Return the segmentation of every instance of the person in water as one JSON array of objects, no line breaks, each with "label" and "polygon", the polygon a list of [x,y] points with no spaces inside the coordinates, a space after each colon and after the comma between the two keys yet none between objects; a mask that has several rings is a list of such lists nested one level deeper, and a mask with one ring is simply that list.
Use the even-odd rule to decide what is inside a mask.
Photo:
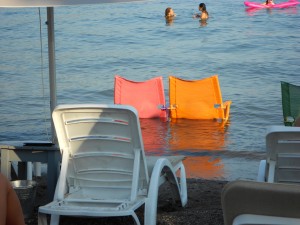
[{"label": "person in water", "polygon": [[23,214],[21,205],[16,193],[8,179],[2,174],[0,172],[0,224],[3,225],[25,225],[25,222]]},{"label": "person in water", "polygon": [[176,16],[176,14],[175,14],[173,9],[170,7],[169,7],[165,9],[165,17],[167,25],[171,25],[174,21],[174,19]]},{"label": "person in water", "polygon": [[173,12],[175,11],[170,7],[169,7],[165,9],[165,16],[166,20],[168,18],[173,18],[177,15]]},{"label": "person in water", "polygon": [[265,5],[274,5],[276,4],[272,1],[274,0],[266,0],[266,2],[262,4]]},{"label": "person in water", "polygon": [[202,14],[197,14],[193,17],[197,18],[200,18],[202,20],[207,20],[209,17],[209,13],[207,12],[205,3],[200,3],[199,6],[199,8],[198,8],[201,13]]}]

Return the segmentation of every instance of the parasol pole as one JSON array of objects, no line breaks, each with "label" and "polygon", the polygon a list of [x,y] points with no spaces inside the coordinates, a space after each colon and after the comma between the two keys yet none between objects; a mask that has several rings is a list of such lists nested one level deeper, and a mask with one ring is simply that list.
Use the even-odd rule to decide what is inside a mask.
[{"label": "parasol pole", "polygon": [[50,99],[50,113],[52,142],[53,144],[57,144],[57,139],[53,121],[52,118],[52,113],[57,104],[56,91],[56,73],[55,52],[55,45],[54,24],[54,8],[52,7],[47,7],[47,14],[48,34],[48,45],[49,75],[49,79]]}]

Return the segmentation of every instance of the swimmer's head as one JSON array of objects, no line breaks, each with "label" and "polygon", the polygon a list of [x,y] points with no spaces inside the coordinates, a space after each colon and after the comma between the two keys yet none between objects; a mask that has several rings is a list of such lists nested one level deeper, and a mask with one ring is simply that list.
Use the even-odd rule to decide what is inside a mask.
[{"label": "swimmer's head", "polygon": [[271,4],[273,4],[273,0],[266,0],[266,5]]},{"label": "swimmer's head", "polygon": [[171,7],[167,7],[169,8],[166,8],[165,13],[165,17],[174,17],[175,15],[175,14],[172,8]]},{"label": "swimmer's head", "polygon": [[199,6],[199,10],[202,11],[206,11],[206,7],[205,3],[200,3]]}]

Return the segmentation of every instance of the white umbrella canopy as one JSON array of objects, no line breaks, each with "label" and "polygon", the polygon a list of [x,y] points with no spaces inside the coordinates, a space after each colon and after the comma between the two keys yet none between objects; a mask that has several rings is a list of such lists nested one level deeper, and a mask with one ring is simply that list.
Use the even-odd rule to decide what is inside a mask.
[{"label": "white umbrella canopy", "polygon": [[[62,6],[75,5],[101,4],[108,3],[114,3],[131,2],[144,1],[142,0],[0,0],[0,8],[14,8],[19,7],[17,8],[36,7],[47,7],[47,13],[48,35],[48,49],[49,71],[49,78],[50,100],[50,113],[52,113],[57,104],[56,95],[56,74],[55,51],[55,44],[54,21],[54,7]],[[57,144],[57,140],[53,123],[52,121],[51,123],[52,143]]]},{"label": "white umbrella canopy", "polygon": [[61,6],[74,5],[91,4],[95,4],[112,3],[129,2],[138,1],[142,1],[140,0],[0,0],[0,7],[52,7]]}]

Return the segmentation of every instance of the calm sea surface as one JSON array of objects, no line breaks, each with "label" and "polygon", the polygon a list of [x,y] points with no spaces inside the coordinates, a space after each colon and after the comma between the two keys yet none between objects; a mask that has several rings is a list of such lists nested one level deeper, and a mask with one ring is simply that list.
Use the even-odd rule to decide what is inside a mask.
[{"label": "calm sea surface", "polygon": [[[299,7],[283,9],[246,11],[242,1],[232,0],[220,1],[206,0],[206,4],[210,17],[206,25],[192,18],[193,13],[197,12],[199,1],[166,0],[135,3],[64,7],[55,8],[57,87],[58,104],[71,103],[113,103],[114,74],[118,74],[132,80],[142,81],[157,76],[163,76],[166,96],[168,98],[168,76],[173,75],[187,79],[199,79],[218,73],[224,100],[232,100],[230,123],[223,130],[216,122],[208,121],[182,120],[175,122],[165,122],[150,119],[141,121],[144,142],[147,154],[162,155],[183,154],[187,156],[186,167],[189,177],[197,177],[232,180],[237,178],[256,179],[259,160],[265,157],[265,135],[268,125],[282,125],[280,81],[285,81],[300,85],[300,24]],[[40,11],[40,22],[38,9],[0,9],[0,142],[31,140],[51,140],[50,124],[48,72],[46,11],[43,7]],[[169,6],[173,7],[177,16],[172,24],[166,24],[164,17],[164,9]]]}]

